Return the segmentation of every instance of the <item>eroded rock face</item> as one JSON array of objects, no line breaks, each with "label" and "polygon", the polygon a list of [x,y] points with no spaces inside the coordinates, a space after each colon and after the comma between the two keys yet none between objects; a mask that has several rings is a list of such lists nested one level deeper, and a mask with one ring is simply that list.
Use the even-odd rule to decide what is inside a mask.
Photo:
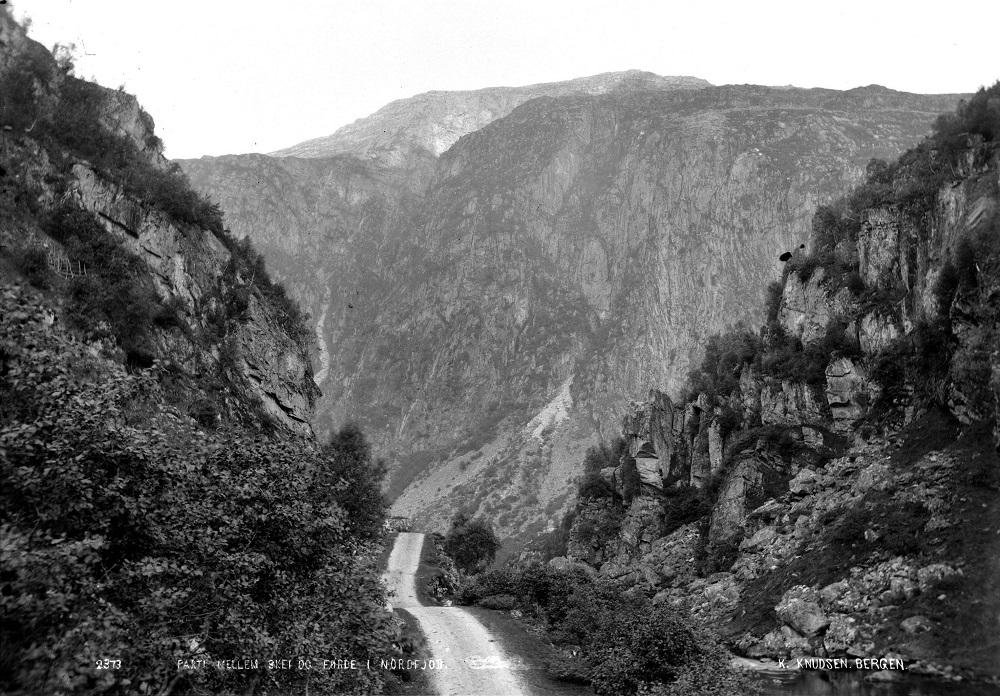
[{"label": "eroded rock face", "polygon": [[812,385],[796,382],[767,380],[759,392],[760,405],[759,409],[761,421],[766,425],[793,425],[825,422],[827,414],[827,407],[819,393],[819,389]]},{"label": "eroded rock face", "polygon": [[[187,325],[204,329],[204,311],[219,301],[211,294],[219,289],[223,273],[231,254],[213,233],[193,226],[177,224],[163,213],[131,198],[117,186],[101,180],[87,165],[76,164],[72,171],[74,179],[67,195],[96,215],[104,227],[146,264],[160,299],[173,301]],[[248,293],[247,308],[229,335],[232,367],[236,369],[243,396],[255,401],[277,422],[294,432],[310,436],[314,402],[319,393],[312,379],[311,365],[306,350],[281,327],[274,308],[266,304],[254,293]],[[182,334],[162,332],[162,353],[193,372],[206,362],[218,362],[219,352],[212,353],[198,342],[184,339]]]},{"label": "eroded rock face", "polygon": [[853,303],[850,291],[843,287],[830,296],[825,285],[825,270],[821,267],[815,270],[806,281],[802,281],[797,272],[790,274],[786,279],[778,314],[778,320],[787,334],[799,338],[804,344],[823,338],[830,322],[848,314]]},{"label": "eroded rock face", "polygon": [[716,503],[712,510],[709,537],[712,542],[720,542],[742,536],[749,513],[774,496],[775,492],[783,490],[790,475],[787,462],[764,451],[738,454],[737,458],[721,486]]},{"label": "eroded rock face", "polygon": [[678,472],[670,469],[674,451],[675,421],[680,421],[668,396],[658,390],[650,390],[649,400],[644,402],[631,402],[622,423],[622,434],[628,445],[630,455],[636,458],[636,465],[644,484],[662,489],[665,480],[677,479]]},{"label": "eroded rock face", "polygon": [[877,396],[877,387],[868,378],[865,370],[849,358],[840,358],[831,362],[826,369],[826,398],[832,416],[834,429],[847,432],[855,421],[865,415],[869,406]]},{"label": "eroded rock face", "polygon": [[858,335],[860,347],[863,352],[870,355],[874,355],[890,346],[902,333],[895,320],[882,311],[874,311],[862,316],[858,326]]}]

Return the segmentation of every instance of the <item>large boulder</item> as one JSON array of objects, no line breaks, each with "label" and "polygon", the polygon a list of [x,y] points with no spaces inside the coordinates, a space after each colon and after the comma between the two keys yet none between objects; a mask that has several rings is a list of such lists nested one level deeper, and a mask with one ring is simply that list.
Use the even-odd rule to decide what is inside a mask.
[{"label": "large boulder", "polygon": [[785,593],[775,608],[775,612],[779,619],[803,635],[811,637],[821,634],[830,624],[830,619],[820,606],[818,593],[806,586],[800,585],[792,588]]}]

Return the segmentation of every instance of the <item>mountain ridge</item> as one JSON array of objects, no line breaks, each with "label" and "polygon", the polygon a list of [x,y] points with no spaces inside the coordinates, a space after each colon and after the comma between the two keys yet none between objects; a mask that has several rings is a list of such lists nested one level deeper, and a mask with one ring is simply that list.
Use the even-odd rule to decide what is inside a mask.
[{"label": "mountain ridge", "polygon": [[[954,105],[950,96],[912,95],[879,88],[849,92],[727,86],[685,90],[625,90],[608,94],[539,97],[520,104],[505,116],[460,137],[438,157],[424,148],[398,150],[399,157],[261,158],[250,168],[242,158],[182,161],[193,183],[224,206],[234,235],[251,235],[277,273],[314,317],[330,367],[314,425],[321,432],[351,418],[371,432],[393,467],[392,496],[412,486],[396,504],[434,529],[448,523],[437,502],[495,513],[503,534],[557,523],[584,449],[601,437],[627,402],[653,385],[675,389],[698,354],[700,340],[740,318],[755,321],[763,280],[779,273],[778,254],[805,242],[813,209],[860,180],[871,157],[892,158],[925,135],[934,116]],[[551,412],[539,440],[526,425],[555,400]],[[558,398],[568,382],[569,399]]]},{"label": "mountain ridge", "polygon": [[267,154],[277,157],[287,156],[320,157],[335,154],[355,154],[362,157],[394,159],[401,149],[422,148],[439,155],[459,137],[505,115],[518,105],[534,97],[582,92],[596,94],[618,89],[632,89],[641,85],[647,87],[655,86],[661,89],[690,89],[711,86],[706,80],[688,76],[668,77],[637,70],[627,70],[559,81],[520,86],[499,86],[468,90],[434,90],[392,101],[372,114],[358,119],[325,136],[310,139]]}]

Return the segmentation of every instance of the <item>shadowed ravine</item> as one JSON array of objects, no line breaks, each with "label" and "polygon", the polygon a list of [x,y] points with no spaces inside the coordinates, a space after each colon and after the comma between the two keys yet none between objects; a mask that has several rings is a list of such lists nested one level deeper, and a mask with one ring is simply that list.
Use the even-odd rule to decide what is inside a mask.
[{"label": "shadowed ravine", "polygon": [[393,606],[407,611],[418,621],[428,640],[433,660],[443,664],[443,669],[430,671],[431,682],[438,694],[453,696],[472,694],[514,696],[530,693],[515,675],[512,666],[517,664],[517,660],[506,655],[484,626],[472,615],[459,607],[429,607],[421,605],[415,593],[415,574],[419,564],[424,535],[419,533],[400,533],[395,541],[388,563],[385,579],[391,593]]}]

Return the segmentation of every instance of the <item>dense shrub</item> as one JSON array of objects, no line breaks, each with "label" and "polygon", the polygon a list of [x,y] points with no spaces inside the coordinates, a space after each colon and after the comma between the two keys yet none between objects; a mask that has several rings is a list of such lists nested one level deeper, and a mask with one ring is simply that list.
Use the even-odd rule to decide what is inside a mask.
[{"label": "dense shrub", "polygon": [[609,482],[600,475],[603,468],[618,467],[627,452],[626,442],[620,437],[609,443],[602,442],[598,445],[589,447],[585,454],[583,464],[584,473],[578,488],[578,495],[581,500],[606,498],[613,499],[615,495],[615,491]]},{"label": "dense shrub", "polygon": [[383,524],[388,512],[388,505],[382,494],[382,484],[388,470],[384,460],[373,458],[369,442],[356,424],[348,423],[330,437],[328,444],[322,449],[327,461],[322,474],[334,492],[336,503],[347,512],[346,524],[353,536],[370,541],[380,540],[384,533]]},{"label": "dense shrub", "polygon": [[765,318],[767,322],[773,322],[777,320],[783,295],[784,284],[780,281],[772,281],[766,286],[765,295]]},{"label": "dense shrub", "polygon": [[240,283],[245,283],[257,289],[268,302],[279,310],[279,322],[284,331],[294,339],[303,342],[309,340],[310,332],[307,327],[308,317],[301,310],[296,302],[288,296],[285,289],[281,284],[273,282],[266,268],[264,257],[256,250],[248,237],[238,240],[231,236],[227,230],[218,234],[219,238],[231,253],[231,260],[224,276],[234,290],[225,300],[227,310],[231,316],[237,316],[246,310],[248,302],[248,290],[239,288]]},{"label": "dense shrub", "polygon": [[568,543],[570,531],[576,518],[576,510],[569,510],[564,516],[558,527],[544,536],[541,541],[541,553],[543,561],[547,561],[553,558],[565,556],[568,551]]},{"label": "dense shrub", "polygon": [[860,354],[860,348],[855,338],[846,333],[847,324],[841,318],[833,317],[827,326],[823,337],[804,345],[797,337],[787,335],[781,327],[776,324],[772,329],[767,346],[760,357],[759,366],[764,374],[779,379],[813,385],[824,384],[827,365],[833,357],[853,357]]},{"label": "dense shrub", "polygon": [[489,524],[481,520],[471,520],[462,514],[458,514],[453,519],[444,543],[445,552],[453,559],[458,568],[468,573],[472,573],[483,569],[492,562],[501,544]]},{"label": "dense shrub", "polygon": [[646,696],[755,696],[763,693],[760,687],[747,674],[734,671],[728,664],[729,657],[723,650],[715,650],[695,660],[689,661],[676,670],[676,678],[672,682],[655,684],[642,693]]},{"label": "dense shrub", "polygon": [[[376,691],[381,685],[378,671],[177,671],[176,659],[229,659],[239,656],[317,658],[331,655],[392,656],[394,630],[384,607],[384,592],[362,539],[354,536],[332,489],[321,476],[327,461],[309,441],[269,440],[235,430],[208,434],[170,414],[150,372],[131,375],[109,362],[91,358],[85,348],[45,326],[46,311],[16,291],[0,290],[0,507],[4,510],[0,642],[0,689],[6,693],[92,693],[108,691],[242,694],[264,676],[280,693]],[[96,670],[96,659],[122,659],[119,670]]]},{"label": "dense shrub", "polygon": [[19,269],[33,286],[43,289],[49,287],[51,280],[46,251],[38,247],[29,247],[17,255],[16,262]]},{"label": "dense shrub", "polygon": [[939,116],[934,125],[934,139],[940,149],[949,157],[956,157],[964,149],[968,135],[981,136],[986,142],[995,142],[1000,140],[1000,80],[989,88],[983,87],[969,100],[960,103],[954,114],[946,114]]},{"label": "dense shrub", "polygon": [[661,605],[649,605],[636,612],[636,607],[629,607],[600,626],[590,642],[591,682],[596,694],[614,696],[633,696],[641,686],[652,683],[669,683],[677,677],[681,667],[703,656],[705,649],[699,643],[690,627],[674,609]]},{"label": "dense shrub", "polygon": [[[746,327],[739,325],[726,332],[710,336],[706,341],[701,366],[689,374],[688,387],[690,397],[695,397],[699,393],[705,393],[712,396],[727,396],[738,386],[740,373],[743,366],[753,362],[762,349],[760,338]],[[780,300],[780,291],[776,291],[778,295]]]},{"label": "dense shrub", "polygon": [[642,688],[668,684],[688,673],[691,665],[709,666],[717,677],[733,684],[738,679],[718,657],[723,653],[707,638],[697,635],[681,616],[671,608],[655,604],[643,595],[623,592],[622,588],[577,566],[562,570],[536,563],[524,567],[489,570],[467,581],[460,594],[462,603],[496,604],[504,608],[516,606],[542,620],[550,638],[558,645],[572,646],[582,652],[581,660],[560,661],[550,670],[556,677],[573,681],[590,681],[597,694],[635,694]]},{"label": "dense shrub", "polygon": [[711,510],[711,505],[701,489],[688,485],[665,489],[661,501],[663,512],[663,535],[667,535],[684,525],[695,521],[707,515]]},{"label": "dense shrub", "polygon": [[641,493],[642,487],[642,482],[634,458],[630,456],[626,456],[621,467],[622,491],[625,504],[630,505],[635,498]]},{"label": "dense shrub", "polygon": [[914,389],[914,396],[920,401],[942,405],[947,401],[947,381],[950,359],[953,352],[953,337],[946,317],[933,322],[919,322],[910,333],[897,339],[874,358],[870,375],[881,387],[880,407],[889,407],[897,398],[910,396],[910,389]]}]

